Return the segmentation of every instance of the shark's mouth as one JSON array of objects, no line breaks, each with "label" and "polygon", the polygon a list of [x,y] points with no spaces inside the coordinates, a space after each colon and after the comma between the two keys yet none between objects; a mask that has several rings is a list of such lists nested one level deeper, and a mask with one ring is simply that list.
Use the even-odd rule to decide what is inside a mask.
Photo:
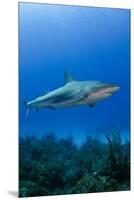
[{"label": "shark's mouth", "polygon": [[112,92],[109,92],[102,90],[95,92],[88,95],[87,100],[90,101],[95,101],[103,99],[111,96],[112,94]]}]

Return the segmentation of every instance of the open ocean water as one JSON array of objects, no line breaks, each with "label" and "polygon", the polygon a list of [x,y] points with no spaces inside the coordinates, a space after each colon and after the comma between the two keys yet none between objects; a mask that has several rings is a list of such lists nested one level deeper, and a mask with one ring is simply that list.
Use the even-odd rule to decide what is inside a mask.
[{"label": "open ocean water", "polygon": [[[126,9],[98,8],[92,7],[70,6],[24,3],[19,3],[19,112],[20,121],[19,124],[19,130],[20,136],[31,135],[39,137],[49,132],[54,132],[58,138],[72,136],[77,144],[82,144],[88,134],[99,137],[104,140],[104,135],[108,133],[108,129],[119,128],[123,141],[129,140],[130,134],[130,11]],[[64,83],[64,70],[66,70],[78,80],[82,81],[87,80],[95,80],[120,85],[120,90],[115,93],[111,97],[99,102],[92,108],[86,105],[77,107],[57,109],[54,111],[50,109],[40,109],[38,113],[33,108],[26,120],[26,109],[24,103],[25,100],[33,100],[37,95],[41,95],[48,91],[50,91],[62,86]]]}]

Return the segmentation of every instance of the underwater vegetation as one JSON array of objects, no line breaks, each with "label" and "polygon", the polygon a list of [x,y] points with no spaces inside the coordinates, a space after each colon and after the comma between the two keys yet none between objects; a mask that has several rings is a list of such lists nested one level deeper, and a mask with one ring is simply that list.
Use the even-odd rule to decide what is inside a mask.
[{"label": "underwater vegetation", "polygon": [[19,196],[23,197],[53,195],[69,194],[98,192],[119,191],[130,190],[130,142],[128,141],[122,143],[120,131],[119,129],[114,129],[116,130],[112,130],[110,134],[105,135],[105,142],[103,142],[98,138],[88,135],[85,142],[79,146],[75,144],[72,137],[70,136],[67,138],[57,138],[55,133],[47,133],[41,138],[32,137],[27,135],[26,137],[20,137],[19,164]]}]

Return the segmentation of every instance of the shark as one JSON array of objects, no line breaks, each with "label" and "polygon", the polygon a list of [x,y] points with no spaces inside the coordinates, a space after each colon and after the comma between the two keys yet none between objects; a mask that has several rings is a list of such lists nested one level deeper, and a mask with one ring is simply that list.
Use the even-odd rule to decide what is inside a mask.
[{"label": "shark", "polygon": [[64,72],[64,84],[63,86],[52,91],[48,92],[43,95],[39,96],[34,99],[30,101],[26,102],[27,113],[26,116],[28,116],[28,114],[31,108],[35,108],[38,110],[41,108],[51,109],[54,110],[60,108],[67,108],[75,106],[85,105],[89,105],[90,107],[94,107],[97,102],[112,96],[112,94],[120,89],[120,87],[119,86],[115,84],[111,84],[99,81],[77,81],[69,72],[65,71]]}]

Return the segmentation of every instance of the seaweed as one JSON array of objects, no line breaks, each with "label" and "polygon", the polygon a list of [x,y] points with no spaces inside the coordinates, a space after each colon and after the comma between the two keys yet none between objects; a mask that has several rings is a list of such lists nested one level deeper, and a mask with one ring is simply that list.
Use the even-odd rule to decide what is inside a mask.
[{"label": "seaweed", "polygon": [[70,194],[81,193],[103,192],[114,191],[119,191],[130,190],[130,142],[128,141],[122,142],[120,131],[118,128],[105,135],[105,141],[103,142],[98,138],[94,138],[90,136],[87,136],[86,141],[79,147],[73,140],[72,135],[67,138],[57,138],[55,133],[47,133],[41,138],[32,137],[27,135],[19,139],[20,143],[19,154],[19,197],[26,197],[34,196],[53,195]]}]

